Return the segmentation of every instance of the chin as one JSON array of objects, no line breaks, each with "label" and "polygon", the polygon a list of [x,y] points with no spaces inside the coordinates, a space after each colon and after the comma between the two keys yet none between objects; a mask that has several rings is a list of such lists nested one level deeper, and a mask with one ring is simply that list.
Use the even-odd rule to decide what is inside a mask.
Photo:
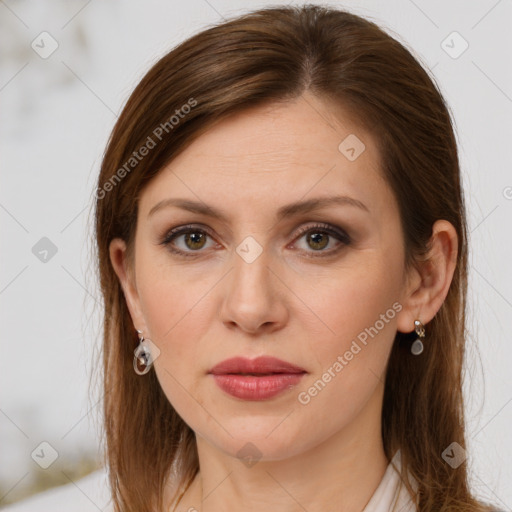
[{"label": "chin", "polygon": [[300,432],[300,426],[294,426],[293,430],[286,428],[280,423],[286,415],[279,418],[237,418],[233,421],[223,421],[219,418],[219,422],[226,430],[221,427],[215,430],[215,434],[210,430],[206,436],[196,431],[207,443],[235,458],[248,461],[249,468],[251,461],[260,461],[283,460],[299,454],[308,448],[304,445],[304,439]]}]

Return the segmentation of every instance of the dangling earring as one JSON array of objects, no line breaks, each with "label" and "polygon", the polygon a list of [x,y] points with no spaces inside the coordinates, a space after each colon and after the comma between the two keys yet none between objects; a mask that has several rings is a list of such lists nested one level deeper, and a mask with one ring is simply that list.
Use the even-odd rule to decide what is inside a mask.
[{"label": "dangling earring", "polygon": [[[135,372],[139,375],[143,375],[149,372],[153,364],[153,360],[149,343],[152,341],[148,340],[145,340],[142,334],[142,331],[138,330],[137,331],[139,334],[139,344],[134,351],[134,356],[133,365]],[[141,369],[139,368],[139,364],[141,365]]]},{"label": "dangling earring", "polygon": [[411,351],[413,355],[418,355],[422,353],[424,348],[422,340],[425,336],[425,328],[423,324],[420,320],[415,320],[414,325],[415,323],[415,331],[418,337],[413,343],[411,347]]}]

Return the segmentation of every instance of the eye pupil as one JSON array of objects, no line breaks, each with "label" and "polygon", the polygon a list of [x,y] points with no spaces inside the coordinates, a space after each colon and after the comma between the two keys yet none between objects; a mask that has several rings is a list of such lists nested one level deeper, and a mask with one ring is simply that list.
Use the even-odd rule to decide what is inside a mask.
[{"label": "eye pupil", "polygon": [[315,247],[311,246],[311,247],[317,249],[322,249],[328,244],[326,243],[322,244],[321,240],[322,236],[325,242],[328,240],[328,235],[324,233],[320,233],[316,232],[318,233],[312,233],[307,236],[308,242],[312,241]]}]

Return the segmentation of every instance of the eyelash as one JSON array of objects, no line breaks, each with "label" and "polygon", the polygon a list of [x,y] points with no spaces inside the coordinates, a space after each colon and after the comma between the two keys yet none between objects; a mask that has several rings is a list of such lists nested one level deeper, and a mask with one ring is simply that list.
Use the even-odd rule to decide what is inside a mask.
[{"label": "eyelash", "polygon": [[[336,238],[342,242],[341,247],[336,248],[328,251],[305,251],[308,252],[318,252],[324,254],[310,255],[306,257],[326,257],[338,252],[342,247],[350,244],[351,240],[347,234],[342,230],[328,224],[319,223],[312,226],[308,226],[300,229],[294,240],[298,240],[305,234],[309,232],[322,233]],[[166,246],[169,251],[180,256],[187,257],[196,257],[200,256],[201,250],[193,251],[183,251],[172,246],[171,242],[181,235],[189,233],[201,233],[213,238],[206,230],[197,227],[193,225],[187,225],[172,229],[166,233],[160,244]]]}]

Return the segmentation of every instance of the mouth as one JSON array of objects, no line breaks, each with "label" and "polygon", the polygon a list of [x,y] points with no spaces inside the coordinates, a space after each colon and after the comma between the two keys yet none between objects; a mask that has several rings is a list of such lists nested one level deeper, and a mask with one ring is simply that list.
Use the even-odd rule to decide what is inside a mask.
[{"label": "mouth", "polygon": [[268,356],[263,356],[252,360],[239,357],[226,360],[213,367],[208,373],[212,375],[216,384],[226,393],[239,399],[257,401],[268,400],[296,386],[307,372],[299,366]]}]

